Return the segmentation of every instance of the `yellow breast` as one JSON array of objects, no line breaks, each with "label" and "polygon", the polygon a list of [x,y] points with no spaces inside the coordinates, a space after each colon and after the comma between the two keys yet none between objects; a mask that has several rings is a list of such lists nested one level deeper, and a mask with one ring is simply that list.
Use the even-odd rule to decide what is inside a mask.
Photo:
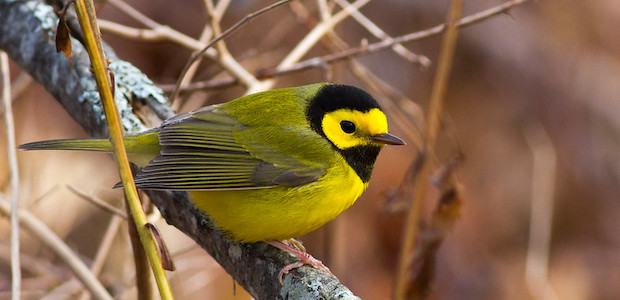
[{"label": "yellow breast", "polygon": [[315,182],[297,187],[280,187],[252,190],[230,191],[199,191],[190,192],[194,203],[198,208],[209,215],[216,223],[219,228],[234,240],[246,242],[251,242],[288,239],[303,235],[316,229],[334,218],[347,208],[351,206],[367,186],[348,165],[346,161],[342,160],[327,170],[325,175]]}]

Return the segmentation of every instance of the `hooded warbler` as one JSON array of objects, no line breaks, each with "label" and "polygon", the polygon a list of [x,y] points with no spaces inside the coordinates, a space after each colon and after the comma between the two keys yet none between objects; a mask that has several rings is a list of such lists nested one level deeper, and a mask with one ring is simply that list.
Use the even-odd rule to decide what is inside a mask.
[{"label": "hooded warbler", "polygon": [[[388,132],[386,116],[375,99],[363,90],[351,86],[323,83],[273,90],[245,96],[223,104],[209,106],[168,119],[157,128],[138,134],[125,136],[124,141],[130,160],[143,168],[135,177],[136,187],[145,189],[188,191],[195,206],[208,215],[230,239],[242,242],[279,241],[303,235],[316,229],[337,216],[354,203],[367,187],[377,155],[385,144],[404,145],[404,141]],[[27,143],[18,148],[28,150],[64,150],[113,151],[108,139],[66,139]]]}]

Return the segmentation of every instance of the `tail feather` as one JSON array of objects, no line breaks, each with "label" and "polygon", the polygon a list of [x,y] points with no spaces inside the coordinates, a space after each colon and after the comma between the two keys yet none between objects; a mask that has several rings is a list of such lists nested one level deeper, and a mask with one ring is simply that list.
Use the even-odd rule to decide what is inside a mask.
[{"label": "tail feather", "polygon": [[[88,151],[113,152],[112,146],[109,139],[91,138],[85,139],[65,139],[41,141],[27,143],[19,146],[18,148],[24,150],[75,150]],[[144,167],[160,153],[161,147],[159,144],[158,133],[156,130],[138,135],[126,136],[123,139],[130,161],[142,167]]]},{"label": "tail feather", "polygon": [[19,146],[18,149],[27,150],[74,150],[91,151],[112,152],[112,148],[109,140],[105,139],[98,139],[95,138],[91,139],[63,139],[42,141],[27,143]]}]

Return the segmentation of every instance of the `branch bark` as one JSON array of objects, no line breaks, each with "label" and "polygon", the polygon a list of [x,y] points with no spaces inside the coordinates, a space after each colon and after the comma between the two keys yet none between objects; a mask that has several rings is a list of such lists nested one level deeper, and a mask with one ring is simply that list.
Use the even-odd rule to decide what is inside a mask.
[{"label": "branch bark", "polygon": [[[55,29],[58,22],[52,8],[39,1],[22,1],[0,0],[0,48],[49,91],[84,129],[94,136],[107,136],[105,121],[95,82],[91,73],[87,54],[83,46],[76,40],[72,39],[72,58],[68,60],[60,53],[56,53],[54,41]],[[223,236],[204,215],[191,204],[186,193],[149,191],[149,195],[169,224],[178,228],[193,239],[222,265],[227,272],[257,299],[357,299],[348,288],[339,283],[337,278],[306,266],[295,270],[284,278],[284,287],[279,284],[277,278],[280,269],[294,260],[291,256],[264,243],[244,244],[232,242]],[[173,113],[161,91],[143,74],[129,63],[119,60],[108,46],[105,51],[112,62],[110,66],[115,76],[116,87],[115,96],[125,129],[129,132],[144,130],[144,126],[132,112],[128,99],[145,101],[161,118],[171,117]]]}]

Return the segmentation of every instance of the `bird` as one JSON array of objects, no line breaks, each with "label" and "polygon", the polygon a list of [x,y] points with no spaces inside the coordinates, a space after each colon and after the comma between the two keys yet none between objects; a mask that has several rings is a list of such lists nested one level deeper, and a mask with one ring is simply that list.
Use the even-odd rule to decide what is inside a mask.
[{"label": "bird", "polygon": [[[297,256],[300,260],[283,268],[277,277],[282,284],[282,276],[295,268],[307,264],[330,273],[329,269],[302,249],[293,247],[284,242],[313,231],[336,217],[353,204],[368,186],[377,156],[384,145],[405,145],[403,140],[388,132],[387,117],[376,100],[364,90],[353,86],[322,82],[303,86],[278,89],[247,95],[225,103],[208,106],[167,119],[160,126],[140,133],[125,135],[123,139],[130,161],[143,168],[134,177],[136,187],[145,190],[187,191],[193,204],[211,219],[224,235],[233,241],[246,243],[265,242]],[[24,144],[18,147],[24,150],[77,150],[113,152],[109,139],[88,138],[41,141]]]}]

